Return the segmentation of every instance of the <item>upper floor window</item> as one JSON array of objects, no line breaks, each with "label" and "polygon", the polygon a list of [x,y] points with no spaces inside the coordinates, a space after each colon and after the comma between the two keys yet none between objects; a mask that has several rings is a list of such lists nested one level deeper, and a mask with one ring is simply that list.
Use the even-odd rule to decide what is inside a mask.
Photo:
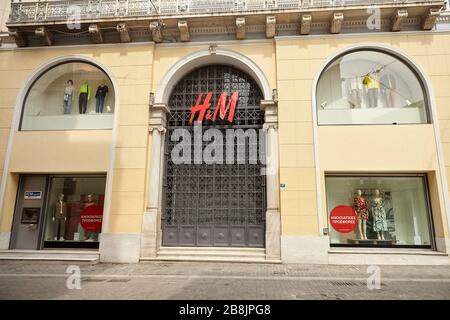
[{"label": "upper floor window", "polygon": [[389,54],[373,50],[361,50],[345,54],[337,58],[326,67],[319,80],[317,88],[317,102],[318,124],[323,125],[360,124],[413,124],[429,122],[426,95],[422,84],[415,72],[400,59]]},{"label": "upper floor window", "polygon": [[113,125],[115,98],[114,90],[111,81],[104,71],[90,63],[74,61],[57,65],[46,71],[33,83],[26,96],[21,121],[21,131],[36,130],[66,130],[111,129]]}]

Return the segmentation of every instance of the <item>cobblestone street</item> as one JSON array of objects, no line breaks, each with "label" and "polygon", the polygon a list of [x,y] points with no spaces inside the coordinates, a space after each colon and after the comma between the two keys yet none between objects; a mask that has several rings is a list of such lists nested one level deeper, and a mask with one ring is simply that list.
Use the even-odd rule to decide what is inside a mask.
[{"label": "cobblestone street", "polygon": [[[450,299],[450,268],[443,266],[380,266],[381,274],[381,289],[368,290],[367,280],[370,275],[367,271],[367,266],[350,266],[251,264],[225,263],[172,263],[152,262],[126,265],[110,264],[39,262],[12,261],[8,262],[2,261],[0,265],[0,299],[187,299],[333,299]],[[81,290],[68,290],[66,283],[70,274],[66,273],[67,266],[78,265],[81,271]]]}]

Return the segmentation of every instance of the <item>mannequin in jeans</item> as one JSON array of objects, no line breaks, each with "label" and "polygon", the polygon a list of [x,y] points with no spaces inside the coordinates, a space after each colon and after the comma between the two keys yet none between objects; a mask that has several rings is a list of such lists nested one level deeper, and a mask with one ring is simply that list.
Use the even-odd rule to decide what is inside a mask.
[{"label": "mannequin in jeans", "polygon": [[73,99],[73,95],[74,89],[73,82],[72,80],[68,80],[67,83],[67,85],[65,89],[63,104],[64,114],[71,114],[72,105]]},{"label": "mannequin in jeans", "polygon": [[108,92],[108,86],[106,85],[106,81],[103,81],[102,84],[97,89],[95,97],[96,97],[96,113],[103,113],[103,109],[104,105]]},{"label": "mannequin in jeans", "polygon": [[378,106],[378,99],[379,87],[380,87],[379,83],[379,79],[378,72],[373,72],[366,74],[363,79],[363,83],[368,102],[369,108],[377,108]]}]

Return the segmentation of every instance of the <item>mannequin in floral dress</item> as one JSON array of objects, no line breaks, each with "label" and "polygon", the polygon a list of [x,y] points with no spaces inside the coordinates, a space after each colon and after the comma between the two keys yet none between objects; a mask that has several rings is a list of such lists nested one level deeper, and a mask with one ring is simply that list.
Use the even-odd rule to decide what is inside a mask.
[{"label": "mannequin in floral dress", "polygon": [[366,223],[368,219],[369,215],[368,205],[367,204],[366,200],[362,196],[362,189],[361,191],[360,189],[356,191],[355,196],[353,203],[353,207],[357,215],[358,223],[358,227],[360,238],[365,240],[367,239],[366,232]]},{"label": "mannequin in floral dress", "polygon": [[376,189],[375,192],[375,196],[371,202],[371,210],[373,218],[373,230],[378,234],[378,240],[384,240],[384,231],[388,231],[387,225],[385,205],[385,201],[381,195],[380,190]]}]

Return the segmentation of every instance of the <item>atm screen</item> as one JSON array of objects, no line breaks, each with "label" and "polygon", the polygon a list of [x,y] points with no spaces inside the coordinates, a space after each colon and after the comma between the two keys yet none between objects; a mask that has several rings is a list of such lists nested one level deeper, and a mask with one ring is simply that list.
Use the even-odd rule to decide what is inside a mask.
[{"label": "atm screen", "polygon": [[39,208],[23,208],[22,215],[21,223],[24,224],[38,224],[41,208],[37,207]]}]

